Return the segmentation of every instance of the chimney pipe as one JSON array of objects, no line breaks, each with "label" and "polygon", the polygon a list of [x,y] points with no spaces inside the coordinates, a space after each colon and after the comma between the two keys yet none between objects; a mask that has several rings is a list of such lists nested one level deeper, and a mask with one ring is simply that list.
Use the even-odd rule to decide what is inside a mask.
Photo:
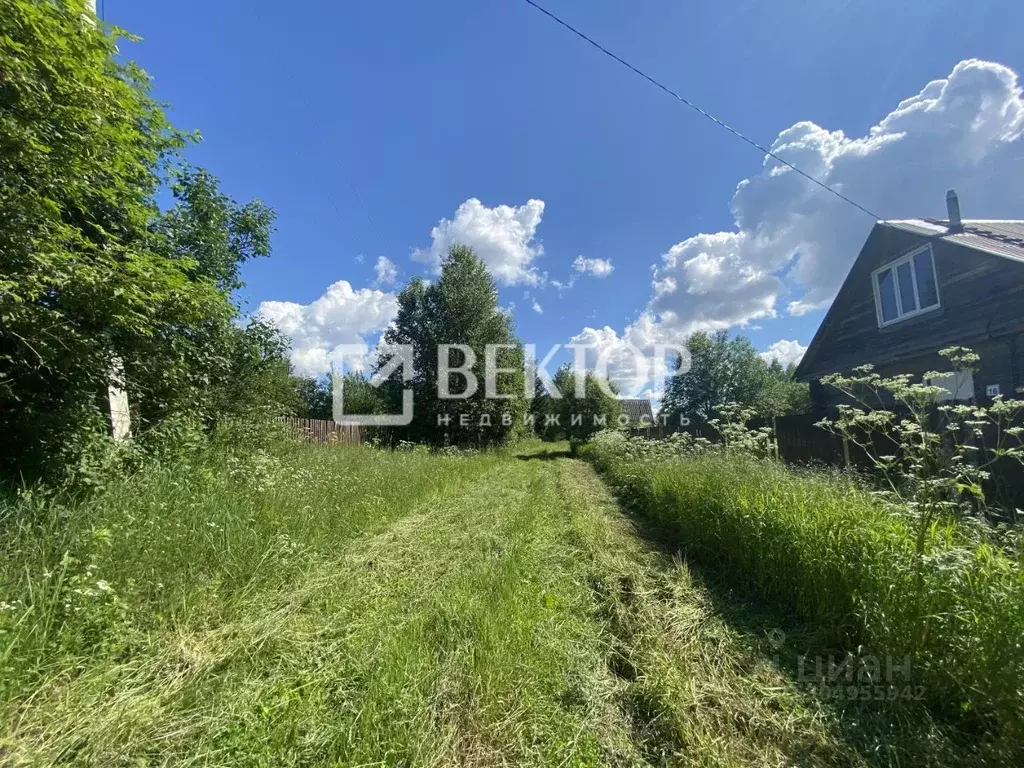
[{"label": "chimney pipe", "polygon": [[948,217],[948,225],[951,230],[962,230],[962,224],[959,200],[956,191],[951,189],[946,193],[946,201]]}]

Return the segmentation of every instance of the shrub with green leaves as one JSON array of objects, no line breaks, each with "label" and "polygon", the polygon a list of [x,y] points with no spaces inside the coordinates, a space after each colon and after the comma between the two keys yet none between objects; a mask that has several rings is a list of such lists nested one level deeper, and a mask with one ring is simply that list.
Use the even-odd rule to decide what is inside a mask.
[{"label": "shrub with green leaves", "polygon": [[616,428],[622,409],[616,394],[618,390],[614,383],[602,378],[594,371],[585,371],[580,374],[567,365],[559,368],[552,380],[557,398],[538,378],[531,406],[535,433],[546,440],[569,440],[574,450],[580,444],[588,441],[603,430]]},{"label": "shrub with green leaves", "polygon": [[[275,344],[264,332],[235,328],[238,309],[233,299],[240,263],[268,254],[274,213],[258,202],[239,205],[219,192],[215,177],[183,165],[180,154],[189,137],[173,128],[150,94],[149,78],[139,67],[118,57],[118,42],[126,34],[88,19],[83,0],[8,0],[0,5],[0,248],[0,473],[22,480],[51,469],[67,470],[93,436],[103,434],[103,402],[112,368],[123,367],[135,420],[145,430],[174,413],[186,412],[210,420],[226,398],[220,395],[256,367],[263,376],[266,366],[245,366],[248,353],[274,357]],[[168,212],[159,209],[158,193],[169,186],[177,202]]]}]

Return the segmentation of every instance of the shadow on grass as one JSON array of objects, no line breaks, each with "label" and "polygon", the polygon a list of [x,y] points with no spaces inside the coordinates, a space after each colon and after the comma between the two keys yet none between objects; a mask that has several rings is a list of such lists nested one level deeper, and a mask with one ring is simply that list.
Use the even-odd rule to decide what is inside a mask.
[{"label": "shadow on grass", "polygon": [[[827,672],[829,663],[842,664],[844,652],[825,643],[830,629],[811,625],[763,598],[737,574],[726,569],[711,553],[685,545],[674,525],[657,522],[634,510],[616,494],[617,505],[647,549],[660,555],[659,564],[668,569],[676,558],[685,562],[696,585],[707,594],[712,612],[735,631],[752,656],[773,666],[807,696],[816,700],[828,716],[827,725],[836,737],[860,754],[868,765],[881,766],[925,765],[962,766],[989,764],[979,755],[985,737],[983,729],[964,731],[965,722],[946,721],[922,700],[914,686],[896,680],[891,687],[883,680],[879,684],[863,684],[843,677],[833,684],[822,686],[816,676],[819,669]],[[991,764],[1014,765],[1011,759]]]},{"label": "shadow on grass", "polygon": [[572,454],[567,450],[546,449],[542,451],[534,453],[522,453],[517,455],[518,459],[524,461],[536,461],[534,460],[546,461],[570,458]]}]

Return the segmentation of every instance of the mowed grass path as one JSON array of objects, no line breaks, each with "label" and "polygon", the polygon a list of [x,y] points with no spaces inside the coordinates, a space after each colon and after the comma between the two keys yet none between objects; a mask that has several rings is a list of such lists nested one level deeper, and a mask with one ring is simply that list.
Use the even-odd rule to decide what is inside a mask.
[{"label": "mowed grass path", "polygon": [[[647,548],[590,467],[553,449],[536,447],[518,454],[476,459],[417,458],[438,463],[436,488],[419,478],[413,503],[398,511],[389,505],[286,578],[261,580],[232,592],[232,608],[198,622],[180,615],[129,652],[109,655],[51,676],[32,696],[9,702],[4,712],[8,727],[0,764],[351,766],[372,765],[848,765],[860,759],[828,732],[814,704],[718,617],[682,560]],[[372,481],[403,485],[403,457],[394,454],[395,474],[376,473]],[[352,449],[321,449],[317,462],[352,462]],[[472,462],[453,474],[441,462]]]}]

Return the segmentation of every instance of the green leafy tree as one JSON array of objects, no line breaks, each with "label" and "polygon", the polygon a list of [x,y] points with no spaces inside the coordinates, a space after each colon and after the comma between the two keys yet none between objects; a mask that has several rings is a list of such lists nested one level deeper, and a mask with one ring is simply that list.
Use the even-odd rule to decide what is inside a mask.
[{"label": "green leafy tree", "polygon": [[534,433],[546,441],[569,440],[575,444],[589,441],[599,430],[616,428],[621,409],[621,403],[615,395],[617,391],[614,384],[602,379],[592,371],[584,372],[583,396],[578,398],[576,391],[578,376],[569,365],[564,365],[555,374],[552,381],[559,397],[553,396],[538,378],[534,397],[531,403],[530,410],[534,418]]},{"label": "green leafy tree", "polygon": [[288,358],[289,342],[275,327],[255,318],[244,329],[231,325],[222,342],[225,361],[224,376],[210,392],[210,407],[217,420],[228,418],[271,418],[294,413],[300,406],[299,395],[292,376]]},{"label": "green leafy tree", "polygon": [[[170,360],[159,348],[152,353],[161,365],[151,365],[152,357],[135,358],[125,366],[129,391],[140,393],[139,417],[143,425],[158,423],[171,412],[187,412],[211,425],[222,417],[236,417],[247,408],[267,414],[293,409],[297,401],[288,381],[287,340],[267,324],[257,320],[241,331],[236,321],[242,310],[234,296],[244,285],[239,276],[241,266],[252,259],[269,256],[274,212],[258,200],[240,205],[220,191],[217,179],[205,170],[185,167],[174,172],[174,207],[158,215],[151,227],[155,253],[168,262],[183,265],[191,286],[214,287],[221,299],[222,313],[156,338],[175,353]],[[250,363],[259,360],[258,378],[249,379],[258,372]],[[248,385],[254,389],[250,396],[241,391]]]},{"label": "green leafy tree", "polygon": [[[528,402],[524,394],[524,361],[522,347],[515,335],[511,317],[499,308],[497,289],[485,266],[471,248],[454,243],[443,262],[440,278],[430,285],[416,277],[399,295],[399,311],[394,324],[385,334],[384,343],[390,345],[409,344],[414,348],[414,377],[410,385],[393,379],[383,390],[390,413],[399,411],[401,388],[412,386],[414,393],[414,424],[400,430],[400,439],[437,444],[483,446],[503,443],[521,429]],[[464,345],[471,350],[471,362],[457,349],[449,349],[449,366],[454,367],[468,363],[479,384],[477,391],[468,398],[445,399],[440,396],[442,386],[452,395],[465,392],[464,378],[454,373],[441,381],[438,356],[441,345]],[[496,356],[497,367],[509,370],[496,378],[496,394],[502,398],[487,397],[485,383],[486,349],[488,345],[503,345]]]},{"label": "green leafy tree", "polygon": [[[559,428],[563,436],[568,439],[574,448],[579,444],[587,442],[601,430],[617,427],[617,420],[621,412],[621,404],[615,395],[615,386],[591,371],[577,373],[564,366],[555,375],[554,382],[561,395],[560,399],[554,401],[559,417]],[[582,375],[584,379],[583,390],[583,397],[576,397],[577,378]]]},{"label": "green leafy tree", "polygon": [[784,367],[775,359],[770,365],[763,360],[749,340],[742,336],[731,337],[725,330],[714,333],[698,332],[689,337],[686,345],[690,358],[690,370],[669,378],[666,383],[666,392],[662,412],[668,416],[670,423],[677,423],[681,416],[696,422],[706,422],[713,418],[721,405],[739,406],[754,416],[768,417],[810,411],[809,387],[794,380],[795,366]]},{"label": "green leafy tree", "polygon": [[538,377],[534,385],[534,394],[529,406],[529,413],[532,418],[532,426],[534,435],[546,441],[552,441],[564,439],[564,432],[559,426],[560,416],[556,422],[555,417],[559,412],[559,401],[554,399]]},{"label": "green leafy tree", "polygon": [[218,180],[206,170],[185,167],[175,171],[173,190],[176,205],[159,218],[154,229],[164,236],[163,243],[168,256],[188,264],[189,276],[194,280],[207,280],[227,294],[245,286],[240,277],[241,266],[252,259],[269,256],[271,252],[271,237],[275,216],[274,211],[257,199],[241,206],[220,191]]},{"label": "green leafy tree", "polygon": [[118,30],[98,27],[86,19],[83,0],[8,0],[0,5],[0,246],[0,471],[27,478],[72,455],[74,447],[103,429],[103,402],[112,368],[123,365],[135,413],[144,429],[177,412],[212,419],[219,401],[218,389],[236,372],[234,355],[245,340],[233,325],[239,311],[230,294],[239,285],[238,266],[248,258],[267,254],[273,214],[260,204],[238,207],[216,190],[216,181],[201,172],[182,172],[176,182],[177,207],[162,214],[156,199],[187,140],[172,128],[149,92],[149,77],[135,65],[117,60]]},{"label": "green leafy tree", "polygon": [[792,364],[784,368],[777,358],[767,365],[767,373],[762,390],[754,405],[754,411],[761,416],[780,416],[788,414],[809,413],[812,409],[808,384],[795,381],[796,366]]},{"label": "green leafy tree", "polygon": [[730,337],[727,331],[720,331],[713,334],[698,331],[687,340],[686,347],[690,357],[690,370],[669,378],[666,384],[666,393],[663,403],[663,412],[676,424],[681,416],[696,421],[706,421],[714,416],[717,406],[726,403],[736,403],[747,406],[755,406],[764,389],[768,369],[749,340],[742,336]]},{"label": "green leafy tree", "polygon": [[374,387],[370,381],[362,372],[357,371],[345,374],[342,380],[344,399],[344,410],[346,414],[361,415],[384,413],[385,405],[381,391]]},{"label": "green leafy tree", "polygon": [[293,386],[296,394],[297,404],[294,416],[301,418],[327,420],[332,419],[333,405],[333,389],[330,377],[325,376],[317,377],[293,376]]},{"label": "green leafy tree", "polygon": [[[318,377],[293,377],[293,385],[298,401],[295,415],[301,418],[332,420],[334,416],[334,377],[325,375]],[[345,373],[342,382],[344,398],[344,412],[348,415],[359,415],[385,413],[386,406],[381,391],[377,389],[363,373],[358,371]]]}]

